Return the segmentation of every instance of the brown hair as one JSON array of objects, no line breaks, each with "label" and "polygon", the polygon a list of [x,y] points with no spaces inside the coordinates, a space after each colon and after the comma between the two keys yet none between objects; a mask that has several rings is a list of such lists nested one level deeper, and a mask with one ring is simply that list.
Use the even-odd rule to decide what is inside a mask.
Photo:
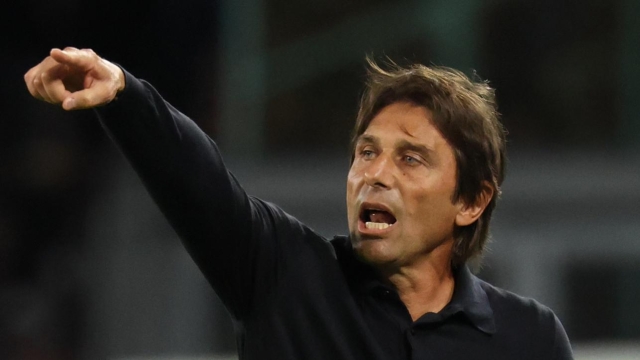
[{"label": "brown hair", "polygon": [[482,195],[483,189],[487,185],[493,188],[493,196],[478,220],[467,226],[456,228],[452,262],[455,267],[481,254],[489,236],[489,223],[498,198],[505,171],[505,131],[500,122],[496,106],[494,89],[490,87],[486,81],[472,80],[459,71],[444,67],[429,67],[418,64],[403,68],[390,61],[387,70],[383,69],[372,60],[367,58],[369,66],[365,91],[361,99],[351,144],[353,161],[355,145],[358,137],[365,132],[372,119],[385,107],[395,102],[407,102],[424,107],[432,112],[432,122],[453,149],[457,168],[457,181],[452,201],[461,200],[468,204],[472,204]]}]

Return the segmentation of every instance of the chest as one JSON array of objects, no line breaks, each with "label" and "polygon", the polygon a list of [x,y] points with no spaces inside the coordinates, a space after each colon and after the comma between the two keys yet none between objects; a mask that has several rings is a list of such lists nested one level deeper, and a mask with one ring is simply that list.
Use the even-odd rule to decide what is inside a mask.
[{"label": "chest", "polygon": [[317,276],[310,276],[308,272],[289,277],[283,286],[254,317],[237,328],[244,359],[365,359],[369,360],[396,359],[476,359],[480,360],[519,359],[528,359],[519,344],[504,343],[499,336],[483,333],[471,325],[463,314],[456,314],[440,320],[435,313],[433,318],[414,323],[405,307],[393,294],[383,291],[359,292],[350,287],[340,272],[325,269]]}]

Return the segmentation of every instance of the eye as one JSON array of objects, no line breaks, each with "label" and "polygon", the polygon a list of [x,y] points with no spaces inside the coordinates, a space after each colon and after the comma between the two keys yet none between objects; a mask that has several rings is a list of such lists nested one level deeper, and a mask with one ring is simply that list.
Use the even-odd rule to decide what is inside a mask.
[{"label": "eye", "polygon": [[415,166],[421,164],[420,160],[417,158],[413,156],[409,155],[404,155],[403,157],[403,161],[407,164],[413,166]]},{"label": "eye", "polygon": [[372,159],[375,157],[375,153],[372,149],[368,148],[364,148],[360,151],[360,155],[363,159],[367,160]]}]

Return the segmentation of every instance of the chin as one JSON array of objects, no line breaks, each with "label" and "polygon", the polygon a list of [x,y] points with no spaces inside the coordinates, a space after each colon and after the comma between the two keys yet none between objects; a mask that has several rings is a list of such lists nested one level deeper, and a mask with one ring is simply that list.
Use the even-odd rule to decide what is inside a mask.
[{"label": "chin", "polygon": [[363,262],[376,266],[389,264],[395,262],[397,257],[389,249],[388,239],[363,239],[357,235],[352,235],[351,240],[352,246],[357,257]]}]

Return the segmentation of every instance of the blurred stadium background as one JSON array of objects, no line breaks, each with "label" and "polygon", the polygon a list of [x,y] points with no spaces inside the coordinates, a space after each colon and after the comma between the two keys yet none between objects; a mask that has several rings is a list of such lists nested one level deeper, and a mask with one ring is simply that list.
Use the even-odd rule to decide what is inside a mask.
[{"label": "blurred stadium background", "polygon": [[535,298],[551,307],[563,321],[579,359],[640,359],[640,2],[632,0],[532,1],[504,0],[419,1],[415,0],[312,0],[296,2],[282,0],[208,1],[204,0],[108,2],[30,0],[4,3],[0,18],[3,37],[0,61],[4,75],[0,87],[3,111],[0,127],[0,359],[233,359],[235,355],[233,329],[224,309],[115,147],[108,140],[91,112],[67,113],[29,98],[21,76],[53,47],[88,47],[155,85],[167,100],[190,116],[223,147],[228,164],[250,192],[278,204],[326,236],[346,232],[344,186],[349,159],[348,140],[362,86],[365,55],[388,56],[400,63],[418,62],[450,66],[488,78],[495,87],[509,137],[509,169],[494,221],[492,245],[479,275],[500,286]]}]

